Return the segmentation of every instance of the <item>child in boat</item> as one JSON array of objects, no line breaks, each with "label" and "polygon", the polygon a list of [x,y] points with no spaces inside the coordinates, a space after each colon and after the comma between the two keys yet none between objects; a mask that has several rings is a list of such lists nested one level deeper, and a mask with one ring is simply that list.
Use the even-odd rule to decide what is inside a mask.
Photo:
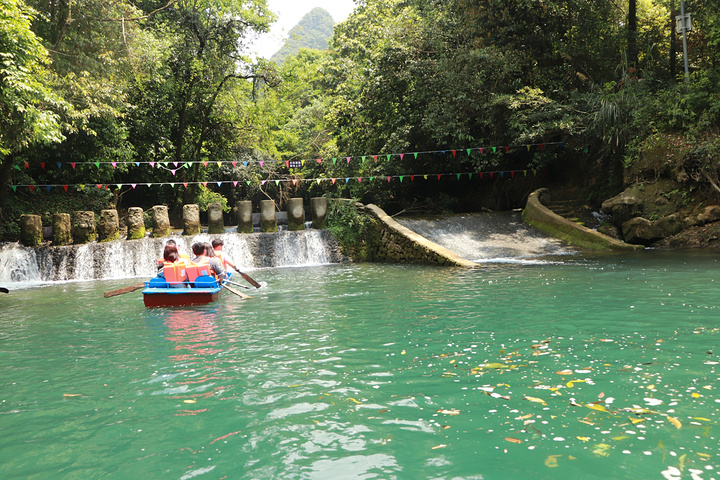
[{"label": "child in boat", "polygon": [[215,254],[223,263],[224,268],[227,270],[228,266],[233,268],[235,271],[239,271],[233,262],[231,258],[223,251],[224,241],[221,239],[214,239],[212,242],[212,246]]},{"label": "child in boat", "polygon": [[[183,252],[182,253],[178,247],[177,249],[177,242],[173,239],[168,239],[165,245],[165,249],[169,245],[175,247],[175,250],[181,260],[185,262],[186,264],[190,262],[189,256]],[[165,259],[163,254],[163,258],[158,259],[158,271],[162,270]]]},{"label": "child in boat", "polygon": [[210,269],[219,281],[224,280],[226,273],[220,260],[214,256],[210,257],[208,253],[212,254],[212,248],[210,244],[198,242],[192,245],[192,251],[195,256],[192,260],[192,263],[199,265],[203,265],[207,264],[210,268]]}]

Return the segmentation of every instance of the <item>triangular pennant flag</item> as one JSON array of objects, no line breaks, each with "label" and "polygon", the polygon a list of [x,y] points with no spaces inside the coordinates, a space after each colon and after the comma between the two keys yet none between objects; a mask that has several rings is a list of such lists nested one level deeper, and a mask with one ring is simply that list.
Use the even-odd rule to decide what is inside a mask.
[{"label": "triangular pennant flag", "polygon": [[189,169],[193,164],[193,162],[188,162],[184,164],[183,167]]},{"label": "triangular pennant flag", "polygon": [[121,189],[123,184],[116,184],[117,188],[120,189]]},{"label": "triangular pennant flag", "polygon": [[317,184],[319,185],[321,181],[321,179],[317,178],[319,179],[316,179]]},{"label": "triangular pennant flag", "polygon": [[467,154],[470,155],[472,150],[473,149],[469,148],[467,150]]},{"label": "triangular pennant flag", "polygon": [[375,177],[372,176],[370,177],[369,178],[370,181],[374,180]]},{"label": "triangular pennant flag", "polygon": [[111,162],[111,165],[114,167],[112,168],[116,168],[117,162]]},{"label": "triangular pennant flag", "polygon": [[259,164],[261,167],[264,165],[264,161],[260,161]]},{"label": "triangular pennant flag", "polygon": [[286,167],[289,168],[289,161],[285,161]]},{"label": "triangular pennant flag", "polygon": [[505,152],[507,153],[509,152],[509,148],[511,147],[508,146],[503,147],[505,148]]},{"label": "triangular pennant flag", "polygon": [[246,180],[246,184],[249,186],[251,184],[250,180]]},{"label": "triangular pennant flag", "polygon": [[222,183],[223,182],[220,181],[216,182],[218,187],[221,187]]},{"label": "triangular pennant flag", "polygon": [[75,162],[71,162],[71,165],[74,170],[76,168],[76,164]]},{"label": "triangular pennant flag", "polygon": [[457,179],[460,180],[461,176],[461,174],[459,173],[457,174],[455,175],[457,175]]},{"label": "triangular pennant flag", "polygon": [[186,188],[188,187],[188,183],[187,182],[183,182],[183,186]]},{"label": "triangular pennant flag", "polygon": [[231,162],[234,168],[235,167],[237,166],[237,161],[233,161]]},{"label": "triangular pennant flag", "polygon": [[146,184],[148,188],[152,186],[154,184],[150,183],[148,183]]},{"label": "triangular pennant flag", "polygon": [[15,191],[16,193],[17,187],[16,185],[11,185],[11,187],[14,193]]},{"label": "triangular pennant flag", "polygon": [[15,166],[14,164],[14,168],[20,171],[21,171],[21,170],[20,166],[16,164]]},{"label": "triangular pennant flag", "polygon": [[337,158],[335,157],[332,158],[333,164],[336,164]]},{"label": "triangular pennant flag", "polygon": [[149,165],[152,167],[150,168],[154,168],[155,164],[155,162],[149,162]]},{"label": "triangular pennant flag", "polygon": [[175,188],[175,185],[177,184],[173,183],[168,184],[172,187],[170,188]]},{"label": "triangular pennant flag", "polygon": [[504,178],[504,173],[506,172],[502,171],[500,173],[501,178]]},{"label": "triangular pennant flag", "polygon": [[248,161],[243,161],[243,166],[246,167],[247,167],[248,163]]},{"label": "triangular pennant flag", "polygon": [[333,185],[336,183],[336,178],[331,178],[331,181]]},{"label": "triangular pennant flag", "polygon": [[81,191],[84,191],[85,186],[84,184],[80,184],[79,187]]},{"label": "triangular pennant flag", "polygon": [[298,181],[297,179],[293,179],[292,181],[293,185],[297,185]]},{"label": "triangular pennant flag", "polygon": [[483,178],[484,172],[480,172],[479,174],[480,176],[481,181]]},{"label": "triangular pennant flag", "polygon": [[219,168],[222,166],[222,162],[220,161],[218,161],[216,162]]},{"label": "triangular pennant flag", "polygon": [[25,162],[24,167],[25,169],[29,169],[30,166],[28,162]]},{"label": "triangular pennant flag", "polygon": [[173,162],[174,165],[177,169],[178,165],[178,162]]},{"label": "triangular pennant flag", "polygon": [[403,160],[404,157],[404,153],[401,153],[400,156],[400,160]]},{"label": "triangular pennant flag", "polygon": [[349,178],[346,177],[345,180],[346,185],[349,181]]},{"label": "triangular pennant flag", "polygon": [[529,153],[531,146],[531,145],[526,145],[526,148]]},{"label": "triangular pennant flag", "polygon": [[61,162],[57,162],[58,169],[61,169],[62,164]]},{"label": "triangular pennant flag", "polygon": [[163,166],[167,168],[169,164],[169,162],[163,162],[163,164],[162,162]]},{"label": "triangular pennant flag", "polygon": [[305,160],[300,160],[300,165],[303,166],[304,166]]},{"label": "triangular pennant flag", "polygon": [[276,187],[278,184],[279,186],[279,180],[275,180]]},{"label": "triangular pennant flag", "polygon": [[386,157],[388,161],[391,159],[391,154],[387,154]]},{"label": "triangular pennant flag", "polygon": [[377,155],[373,155],[373,158],[374,162],[377,162]]},{"label": "triangular pennant flag", "polygon": [[411,178],[411,182],[414,182],[414,179],[415,175],[411,175],[410,178]]},{"label": "triangular pennant flag", "polygon": [[208,162],[207,161],[203,161],[202,163],[204,167],[207,167],[208,166]]},{"label": "triangular pennant flag", "polygon": [[105,184],[104,187],[105,190],[109,190],[109,184]]},{"label": "triangular pennant flag", "polygon": [[237,187],[238,181],[233,181],[233,186],[236,187]]},{"label": "triangular pennant flag", "polygon": [[131,184],[132,188],[135,189],[137,185],[138,184]]},{"label": "triangular pennant flag", "polygon": [[496,153],[496,147],[492,147],[493,153]]},{"label": "triangular pennant flag", "polygon": [[98,168],[100,168],[100,162],[95,162],[95,166]]},{"label": "triangular pennant flag", "polygon": [[404,177],[405,176],[401,175],[399,177],[401,184],[403,181]]},{"label": "triangular pennant flag", "polygon": [[34,185],[29,185],[29,188],[30,192],[33,192],[35,187]]},{"label": "triangular pennant flag", "polygon": [[357,177],[358,182],[361,183],[362,181],[362,177]]},{"label": "triangular pennant flag", "polygon": [[349,165],[351,158],[351,157],[346,157],[346,160]]},{"label": "triangular pennant flag", "polygon": [[426,174],[422,176],[425,178],[423,179],[427,180],[428,179],[428,175]]},{"label": "triangular pennant flag", "polygon": [[418,156],[418,152],[414,152],[414,157],[416,160]]},{"label": "triangular pennant flag", "polygon": [[480,151],[481,156],[484,152],[484,148],[482,148],[479,149]]},{"label": "triangular pennant flag", "polygon": [[391,180],[391,176],[387,176],[387,178],[388,184]]},{"label": "triangular pennant flag", "polygon": [[134,162],[135,165],[139,167],[140,166],[140,162]]},{"label": "triangular pennant flag", "polygon": [[541,143],[539,146],[541,151],[543,150],[544,146],[545,145]]},{"label": "triangular pennant flag", "polygon": [[51,190],[51,185],[46,185],[46,188],[49,193]]},{"label": "triangular pennant flag", "polygon": [[176,170],[172,169],[170,170],[173,176],[175,176],[176,172]]},{"label": "triangular pennant flag", "polygon": [[207,182],[201,182],[203,186],[203,187],[207,187]]},{"label": "triangular pennant flag", "polygon": [[511,178],[514,178],[515,172],[516,171],[512,171],[510,172],[511,174]]},{"label": "triangular pennant flag", "polygon": [[361,163],[364,163],[366,158],[366,156],[361,156]]},{"label": "triangular pennant flag", "polygon": [[473,173],[471,172],[469,173],[468,174],[470,181],[472,178]]},{"label": "triangular pennant flag", "polygon": [[527,174],[527,170],[523,170],[523,174],[526,178]]},{"label": "triangular pennant flag", "polygon": [[261,182],[262,183],[260,184],[264,186],[266,182],[266,180],[262,180]]},{"label": "triangular pennant flag", "polygon": [[96,187],[100,190],[102,189],[102,185],[100,184],[96,184]]},{"label": "triangular pennant flag", "polygon": [[318,164],[321,164],[322,163],[322,159],[319,158],[316,160]]},{"label": "triangular pennant flag", "polygon": [[44,171],[45,167],[45,162],[40,162],[41,167]]},{"label": "triangular pennant flag", "polygon": [[494,172],[489,172],[490,177],[492,180]]},{"label": "triangular pennant flag", "polygon": [[452,154],[454,158],[456,155],[456,150],[452,150]]}]

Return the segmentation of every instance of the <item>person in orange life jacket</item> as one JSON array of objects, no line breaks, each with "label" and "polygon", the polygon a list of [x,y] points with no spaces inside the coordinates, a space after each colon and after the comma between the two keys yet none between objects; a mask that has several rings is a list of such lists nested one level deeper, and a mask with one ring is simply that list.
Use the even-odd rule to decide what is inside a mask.
[{"label": "person in orange life jacket", "polygon": [[215,255],[223,262],[223,265],[227,270],[228,266],[231,267],[236,271],[239,271],[236,266],[223,250],[224,243],[222,239],[214,239],[212,242],[212,246],[214,250]]},{"label": "person in orange life jacket", "polygon": [[[159,267],[158,277],[165,277],[165,267],[176,264],[181,267],[184,275],[185,262],[180,257],[176,245],[168,243],[165,247],[161,266]],[[182,288],[186,286],[182,281],[175,282],[171,282],[169,278],[167,278],[170,287],[175,288]]]},{"label": "person in orange life jacket", "polygon": [[[185,262],[186,264],[189,263],[190,259],[188,255],[179,251],[177,247],[176,241],[172,239],[168,239],[165,245],[165,250],[169,246],[174,247],[176,252],[181,260]],[[162,258],[158,260],[158,270],[161,271],[163,267],[165,260],[164,254]]]},{"label": "person in orange life jacket", "polygon": [[216,276],[219,281],[222,281],[225,277],[226,273],[220,260],[215,257],[211,257],[207,255],[209,246],[210,253],[212,253],[212,247],[208,244],[199,242],[192,245],[192,251],[195,256],[192,260],[192,262],[199,265],[208,264],[212,273]]}]

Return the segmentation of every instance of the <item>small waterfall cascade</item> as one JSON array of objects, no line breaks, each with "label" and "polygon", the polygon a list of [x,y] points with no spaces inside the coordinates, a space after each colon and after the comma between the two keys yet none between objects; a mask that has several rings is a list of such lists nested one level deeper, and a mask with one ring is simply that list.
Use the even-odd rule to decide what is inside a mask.
[{"label": "small waterfall cascade", "polygon": [[439,216],[435,217],[415,217],[395,218],[399,223],[422,236],[468,260],[479,263],[519,263],[530,264],[557,261],[557,257],[572,255],[577,253],[558,239],[548,236],[523,222],[519,212],[490,212]]},{"label": "small waterfall cascade", "polygon": [[111,242],[64,246],[45,246],[34,248],[23,247],[16,243],[0,244],[0,285],[21,284],[28,286],[58,281],[116,279],[135,277],[149,277],[156,274],[157,260],[161,258],[165,242],[170,238],[175,240],[180,251],[190,254],[192,244],[196,242],[210,242],[216,238],[223,238],[224,251],[243,272],[261,268],[310,266],[337,263],[343,260],[336,241],[327,230],[306,230],[249,234],[227,233],[220,235],[201,234],[193,236],[175,236],[154,239],[148,237],[138,240],[117,240]]}]

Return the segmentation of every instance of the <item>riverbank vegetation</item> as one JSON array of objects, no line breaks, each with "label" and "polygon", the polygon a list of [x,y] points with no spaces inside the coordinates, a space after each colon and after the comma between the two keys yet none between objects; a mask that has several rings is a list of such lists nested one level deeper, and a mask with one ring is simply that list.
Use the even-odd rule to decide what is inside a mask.
[{"label": "riverbank vegetation", "polygon": [[354,14],[336,26],[327,50],[302,50],[278,64],[250,56],[250,43],[275,20],[264,0],[211,0],[76,1],[0,0],[0,111],[0,237],[13,239],[19,214],[57,212],[66,198],[87,199],[88,208],[95,209],[98,197],[118,209],[164,203],[176,211],[183,203],[222,199],[230,208],[236,200],[273,198],[281,209],[287,197],[324,195],[379,204],[391,214],[402,210],[437,212],[518,208],[536,187],[558,185],[600,203],[631,183],[671,179],[668,193],[693,208],[719,195],[720,57],[720,5],[717,0],[697,0],[688,5],[694,27],[687,35],[689,70],[684,76],[682,36],[675,33],[676,1],[652,0],[578,2],[431,0],[360,0]]}]

